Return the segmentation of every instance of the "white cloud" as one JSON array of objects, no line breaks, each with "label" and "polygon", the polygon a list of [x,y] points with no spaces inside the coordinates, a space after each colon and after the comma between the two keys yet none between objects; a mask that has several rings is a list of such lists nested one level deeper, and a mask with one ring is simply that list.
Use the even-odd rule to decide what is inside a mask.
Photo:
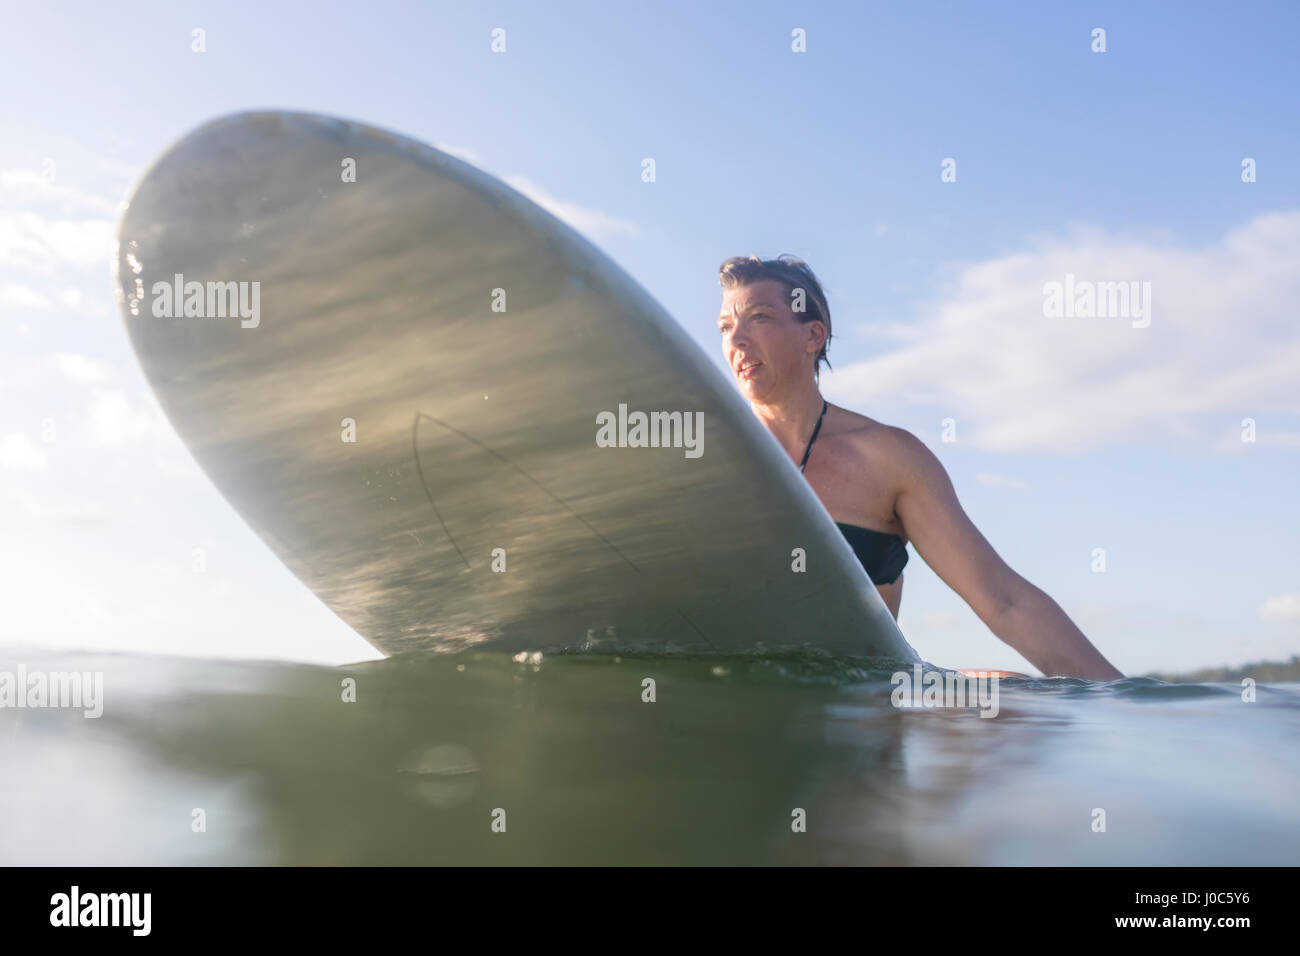
[{"label": "white cloud", "polygon": [[152,406],[141,407],[134,405],[122,391],[95,387],[92,392],[89,414],[96,440],[100,445],[111,446],[133,444],[152,439],[166,438],[170,431],[160,413]]},{"label": "white cloud", "polygon": [[111,377],[111,370],[107,364],[80,354],[68,353],[57,353],[55,358],[60,371],[64,376],[79,384],[89,384],[107,382]]},{"label": "white cloud", "polygon": [[39,275],[52,275],[59,265],[89,269],[100,268],[107,274],[112,253],[113,225],[109,219],[56,219],[32,212],[7,210],[0,213],[0,266]]},{"label": "white cloud", "polygon": [[640,232],[634,222],[619,219],[601,211],[559,199],[525,177],[516,175],[503,178],[507,184],[592,240],[603,239],[620,234],[634,236]]},{"label": "white cloud", "polygon": [[22,471],[33,471],[43,469],[46,464],[46,457],[44,452],[33,444],[26,436],[20,433],[15,433],[0,437],[0,467]]},{"label": "white cloud", "polygon": [[434,144],[437,149],[465,161],[500,179],[511,187],[592,240],[604,239],[616,235],[636,236],[640,231],[634,222],[612,216],[602,211],[558,198],[525,176],[500,174],[486,168],[474,150],[439,142]]},{"label": "white cloud", "polygon": [[1290,594],[1267,598],[1258,609],[1259,617],[1265,620],[1278,621],[1300,620],[1300,595]]},{"label": "white cloud", "polygon": [[46,310],[52,309],[52,304],[46,296],[37,290],[27,286],[11,282],[0,282],[0,307],[8,309]]},{"label": "white cloud", "polygon": [[117,205],[104,197],[62,184],[57,182],[57,166],[54,179],[38,171],[23,169],[0,169],[0,193],[8,204],[23,200],[33,200],[44,204],[57,203],[112,215]]},{"label": "white cloud", "polygon": [[476,166],[481,166],[477,153],[470,148],[454,146],[443,142],[438,142],[433,144],[436,149]]},{"label": "white cloud", "polygon": [[1016,491],[1026,490],[1029,486],[1024,481],[994,473],[982,472],[976,475],[976,480],[982,485]]},{"label": "white cloud", "polygon": [[102,525],[110,520],[110,515],[100,503],[79,496],[49,495],[34,496],[27,493],[13,491],[0,486],[0,510],[11,515],[18,514],[24,515],[45,528],[54,526],[69,527]]},{"label": "white cloud", "polygon": [[1243,441],[1243,431],[1238,422],[1228,421],[1226,427],[1220,429],[1219,437],[1212,447],[1214,451],[1226,453],[1250,453],[1252,449],[1259,447],[1280,448],[1300,448],[1300,432],[1277,427],[1274,421],[1266,420],[1256,422],[1256,433],[1254,442]]},{"label": "white cloud", "polygon": [[[889,328],[899,347],[881,356],[842,367],[832,379],[837,394],[887,414],[921,404],[957,418],[965,439],[984,449],[1081,451],[1112,443],[1163,440],[1208,447],[1221,436],[1225,421],[1236,424],[1244,417],[1300,416],[1300,324],[1294,320],[1294,304],[1300,297],[1300,213],[1261,215],[1216,241],[1197,248],[1180,248],[1167,241],[1128,240],[1091,230],[1033,243],[1030,249],[960,269],[950,292],[913,323]],[[1044,284],[1063,281],[1067,273],[1087,282],[1130,281],[1151,282],[1151,325],[1136,329],[1129,318],[1045,318]]]}]

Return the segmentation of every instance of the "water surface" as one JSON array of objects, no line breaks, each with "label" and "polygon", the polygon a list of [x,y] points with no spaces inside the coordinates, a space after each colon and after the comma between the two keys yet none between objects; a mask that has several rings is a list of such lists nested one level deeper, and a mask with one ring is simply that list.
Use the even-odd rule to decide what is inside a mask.
[{"label": "water surface", "polygon": [[[806,653],[700,656],[557,654],[519,659],[497,654],[397,658],[340,668],[125,655],[0,652],[0,670],[102,671],[104,714],[93,720],[72,709],[0,709],[0,864],[1153,864],[1294,864],[1299,843],[1300,684],[1259,685],[1256,702],[1246,703],[1237,684],[1171,684],[1136,677],[1104,685],[1076,679],[1002,680],[996,718],[971,709],[901,709],[891,705],[893,662]],[[644,701],[646,677],[654,680],[655,702]]]}]

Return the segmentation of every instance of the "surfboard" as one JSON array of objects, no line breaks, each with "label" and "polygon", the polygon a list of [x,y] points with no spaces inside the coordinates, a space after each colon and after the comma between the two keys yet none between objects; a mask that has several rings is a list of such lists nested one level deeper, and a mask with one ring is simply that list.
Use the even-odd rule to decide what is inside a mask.
[{"label": "surfboard", "polygon": [[792,462],[752,414],[734,386],[644,289],[572,228],[485,172],[427,145],[359,123],[305,113],[259,112],[227,116],[204,125],[172,146],[138,182],[120,223],[114,278],[123,321],[145,375],[176,431],[220,492],[292,572],[360,636],[386,654],[421,651],[580,649],[729,652],[811,646],[831,653],[917,659],[851,550]]}]

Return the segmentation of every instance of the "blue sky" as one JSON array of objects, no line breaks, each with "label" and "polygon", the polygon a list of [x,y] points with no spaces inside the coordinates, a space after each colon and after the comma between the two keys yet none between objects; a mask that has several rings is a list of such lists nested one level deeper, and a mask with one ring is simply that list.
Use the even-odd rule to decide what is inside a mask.
[{"label": "blue sky", "polygon": [[[319,4],[139,4],[124,9],[87,3],[71,14],[34,4],[11,16],[0,47],[0,449],[0,643],[345,661],[376,655],[285,571],[216,493],[162,418],[126,342],[110,296],[108,262],[119,200],[161,150],[206,119],[238,109],[280,107],[321,111],[384,126],[453,151],[514,185],[582,230],[651,291],[718,362],[716,266],[729,255],[794,253],[807,259],[827,286],[836,331],[823,393],[874,418],[911,430],[940,455],[970,516],[1012,567],[1053,596],[1112,661],[1127,672],[1233,663],[1300,653],[1300,517],[1295,476],[1300,457],[1300,105],[1294,44],[1300,17],[1292,4],[991,4],[949,3],[367,4],[322,12]],[[913,553],[899,623],[925,658],[954,666],[1025,667]],[[1151,281],[1150,327],[1119,318],[1045,318],[1042,286],[1069,273],[1091,281]],[[207,550],[207,574],[190,573],[191,548]],[[506,29],[507,52],[490,52],[490,32]],[[940,162],[956,159],[957,182],[940,182]],[[656,183],[639,178],[645,156],[657,161]],[[206,53],[191,52],[193,28],[206,30]],[[1242,183],[1243,158],[1256,160],[1257,182]],[[941,441],[942,419],[957,421],[957,441]],[[807,52],[791,51],[793,29],[806,30]],[[1256,420],[1256,442],[1240,440],[1245,417]],[[1093,572],[1093,548],[1106,549],[1106,572]],[[1106,52],[1091,51],[1096,27],[1106,30]]]}]

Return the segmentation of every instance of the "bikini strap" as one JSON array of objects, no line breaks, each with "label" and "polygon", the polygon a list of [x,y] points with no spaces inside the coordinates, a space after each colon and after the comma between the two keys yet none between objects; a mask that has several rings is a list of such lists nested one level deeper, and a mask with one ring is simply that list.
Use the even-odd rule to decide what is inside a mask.
[{"label": "bikini strap", "polygon": [[818,436],[827,407],[827,403],[824,399],[821,412],[804,453],[803,458],[799,466],[800,471],[803,472],[809,457],[813,444]]}]

